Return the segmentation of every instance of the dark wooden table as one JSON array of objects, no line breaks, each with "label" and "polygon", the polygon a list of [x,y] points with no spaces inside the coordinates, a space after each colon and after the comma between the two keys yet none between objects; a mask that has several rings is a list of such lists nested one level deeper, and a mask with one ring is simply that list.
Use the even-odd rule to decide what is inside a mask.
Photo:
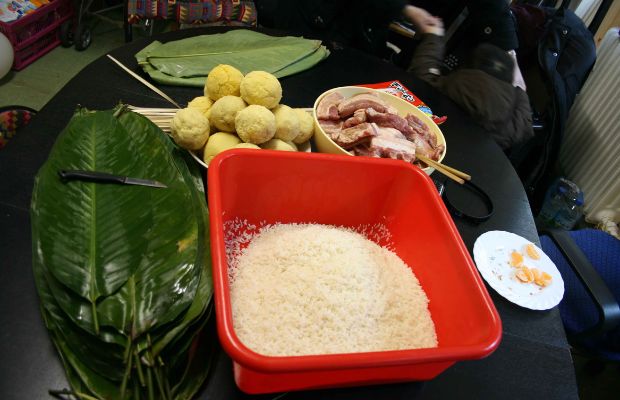
[{"label": "dark wooden table", "polygon": [[[34,177],[48,155],[57,136],[69,121],[77,105],[93,109],[109,109],[122,102],[137,106],[170,107],[169,103],[134,79],[104,56],[85,68],[50,101],[24,130],[17,135],[0,154],[0,398],[22,400],[49,399],[48,390],[68,387],[62,367],[42,321],[32,275],[31,241],[29,209]],[[503,339],[495,353],[483,360],[459,362],[432,381],[343,389],[290,393],[284,399],[544,399],[573,399],[578,397],[572,360],[557,308],[547,311],[531,311],[510,303],[489,288],[503,323]],[[441,127],[449,146],[444,163],[469,172],[490,195],[495,205],[495,213],[489,220],[478,225],[455,219],[459,231],[470,252],[477,237],[490,230],[503,230],[516,233],[538,244],[538,237],[524,189],[510,163],[492,139],[451,101],[395,66],[351,49],[334,50],[327,59],[310,70],[281,79],[284,93],[282,102],[293,107],[310,107],[322,91],[338,86],[399,80],[427,103],[436,114],[449,116]],[[233,382],[231,362],[224,353],[220,353],[216,367],[200,395],[200,399],[229,400],[247,398],[271,399],[276,396],[247,396],[237,390]],[[133,56],[150,41],[142,39],[113,51],[112,55],[133,70],[142,74]],[[202,89],[161,86],[166,93],[182,105],[202,93]],[[204,28],[167,33],[155,38],[163,42],[198,34],[217,32]]]}]

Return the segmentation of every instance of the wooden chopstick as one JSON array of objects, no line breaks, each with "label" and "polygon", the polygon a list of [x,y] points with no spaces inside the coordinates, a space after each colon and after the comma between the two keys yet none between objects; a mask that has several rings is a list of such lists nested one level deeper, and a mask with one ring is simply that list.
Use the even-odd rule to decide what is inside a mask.
[{"label": "wooden chopstick", "polygon": [[471,176],[470,175],[463,172],[454,168],[441,163],[433,160],[430,160],[440,165],[446,170],[467,181],[471,180]]},{"label": "wooden chopstick", "polygon": [[107,57],[109,58],[119,66],[133,77],[151,89],[178,108],[183,108],[178,104],[171,98],[162,91],[138,75],[125,66],[119,61],[110,55],[108,53]]},{"label": "wooden chopstick", "polygon": [[435,168],[439,172],[443,174],[449,178],[459,183],[460,184],[464,184],[465,180],[470,180],[471,176],[463,172],[447,166],[422,155],[416,154],[417,158],[425,163],[429,166]]}]

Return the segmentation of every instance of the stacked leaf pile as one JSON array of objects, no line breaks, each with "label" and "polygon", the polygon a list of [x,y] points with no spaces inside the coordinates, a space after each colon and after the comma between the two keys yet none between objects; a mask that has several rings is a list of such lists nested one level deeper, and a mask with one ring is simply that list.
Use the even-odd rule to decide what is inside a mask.
[{"label": "stacked leaf pile", "polygon": [[[213,342],[206,340],[201,332],[209,316],[212,287],[209,249],[208,214],[199,170],[185,160],[186,151],[177,148],[163,132],[146,118],[120,107],[116,110],[93,112],[79,109],[58,139],[49,157],[36,178],[31,209],[32,220],[34,273],[44,319],[62,360],[75,397],[82,399],[190,399],[206,379]],[[126,176],[153,179],[166,184],[168,188],[158,188],[77,181],[62,182],[57,174],[60,169],[101,171]]]},{"label": "stacked leaf pile", "polygon": [[311,40],[293,36],[278,37],[266,35],[258,32],[243,29],[239,29],[220,34],[205,35],[164,43],[155,41],[136,54],[137,63],[158,83],[173,85],[203,87],[210,70],[220,64],[234,65],[244,74],[254,71],[263,71],[268,72],[279,78],[297,73],[309,69],[328,56],[329,52],[320,40]]}]

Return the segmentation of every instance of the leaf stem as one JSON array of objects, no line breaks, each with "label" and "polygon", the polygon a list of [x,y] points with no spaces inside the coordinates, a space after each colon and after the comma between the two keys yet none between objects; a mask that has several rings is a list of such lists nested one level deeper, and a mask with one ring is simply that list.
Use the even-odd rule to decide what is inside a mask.
[{"label": "leaf stem", "polygon": [[76,397],[83,400],[99,400],[98,398],[85,394],[86,393],[77,392],[67,389],[64,389],[60,390],[49,390],[48,393],[52,396],[59,398],[62,398],[62,396],[67,395]]},{"label": "leaf stem", "polygon": [[131,374],[133,357],[131,357],[131,352],[132,354],[131,348],[133,347],[133,343],[131,338],[129,338],[129,342],[128,345],[130,348],[129,352],[130,356],[126,358],[126,367],[121,386],[120,391],[121,399],[124,399],[127,387],[127,385],[129,378]]},{"label": "leaf stem", "polygon": [[148,399],[151,400],[155,400],[153,384],[152,377],[152,373],[151,368],[147,368],[147,383]]},{"label": "leaf stem", "polygon": [[143,387],[147,386],[146,385],[144,374],[140,360],[140,359],[138,354],[136,350],[134,353],[136,369],[137,371],[140,384]]},{"label": "leaf stem", "polygon": [[96,335],[99,335],[100,331],[100,328],[98,319],[96,306],[95,302],[91,302],[91,306],[92,310],[93,320],[95,332]]}]

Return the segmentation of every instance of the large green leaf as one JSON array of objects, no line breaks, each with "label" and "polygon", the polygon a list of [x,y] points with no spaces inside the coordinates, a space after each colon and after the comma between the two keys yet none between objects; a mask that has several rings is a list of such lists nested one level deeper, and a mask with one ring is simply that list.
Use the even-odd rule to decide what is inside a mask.
[{"label": "large green leaf", "polygon": [[[33,270],[35,283],[42,305],[42,314],[47,328],[49,329],[51,337],[60,355],[68,375],[71,384],[74,390],[79,391],[83,391],[82,380],[78,378],[84,373],[83,369],[84,363],[76,356],[74,351],[70,349],[69,343],[59,328],[62,325],[69,326],[70,321],[66,320],[64,314],[56,302],[47,283],[44,269],[42,266],[42,260],[39,254],[35,253],[33,257]],[[101,385],[101,388],[94,390],[108,394],[112,393],[115,384],[104,378],[99,379],[99,375],[89,369],[94,381],[84,385],[88,387]],[[116,362],[112,361],[110,365],[102,367],[111,374],[123,374],[122,363],[118,366]],[[86,335],[73,334],[70,339],[71,344],[75,345],[81,342]],[[115,352],[113,347],[100,346],[97,342],[94,351],[100,352],[112,350],[112,358]],[[96,365],[101,366],[102,358],[93,361]],[[37,234],[36,226],[32,234]],[[77,373],[76,369],[82,369],[81,373]],[[83,356],[88,360],[88,355]],[[103,357],[108,358],[110,354]]]},{"label": "large green leaf", "polygon": [[[116,135],[108,135],[118,129],[118,123],[109,113],[78,113],[58,138],[49,158],[40,171],[32,206],[33,223],[44,227],[35,238],[35,251],[41,252],[43,262],[57,279],[76,293],[94,304],[101,297],[111,294],[123,285],[136,267],[147,244],[140,240],[127,241],[126,237],[140,235],[144,225],[149,226],[147,209],[136,202],[136,198],[146,193],[143,187],[129,188],[117,185],[100,185],[82,182],[63,183],[57,175],[60,169],[97,170],[126,175],[145,172],[133,157],[136,150],[129,139],[114,140]],[[107,152],[97,151],[105,147]]]},{"label": "large green leaf", "polygon": [[290,36],[276,37],[248,30],[240,29],[221,34],[203,35],[166,43],[153,42],[135,55],[139,64],[154,80],[165,84],[202,87],[210,70],[219,64],[227,64],[235,66],[244,74],[257,70],[267,71],[279,78],[296,73],[312,67],[329,55],[329,51],[319,41]]},{"label": "large green leaf", "polygon": [[160,129],[147,119],[133,112],[124,112],[118,117],[125,134],[136,141],[160,150],[161,156],[157,158],[159,163],[165,164],[167,170],[180,178],[183,187],[165,189],[173,197],[173,191],[182,190],[189,195],[178,203],[159,203],[167,198],[154,199],[154,208],[162,211],[152,215],[158,230],[151,232],[146,250],[143,254],[140,264],[133,275],[119,291],[103,300],[97,307],[102,323],[118,327],[134,339],[158,324],[164,324],[174,319],[192,303],[203,267],[204,237],[203,211],[198,204],[197,189],[192,185],[188,185],[186,177],[189,173],[185,164],[172,150],[176,148]]},{"label": "large green leaf", "polygon": [[[32,205],[33,266],[44,319],[65,366],[73,391],[100,398],[145,398],[149,395],[167,398],[172,386],[182,384],[183,390],[177,398],[193,395],[203,383],[209,368],[208,356],[198,363],[194,356],[196,349],[190,346],[208,317],[206,310],[212,294],[208,237],[208,214],[200,173],[192,160],[190,169],[185,160],[187,153],[177,148],[169,138],[148,120],[121,107],[115,113],[79,111],[59,138],[48,160],[36,177]],[[109,150],[133,168],[122,169],[124,175],[147,177],[167,183],[169,189],[136,188],[131,197],[121,189],[112,195],[106,189],[127,187],[79,182],[61,183],[55,173],[59,168],[86,169],[83,165],[115,165]],[[106,201],[110,210],[125,206],[137,211],[123,216],[128,220],[139,219],[139,229],[123,218],[122,233],[114,233],[123,240],[107,240],[100,235],[113,223],[104,220],[96,203]],[[59,247],[53,243],[52,233],[71,232],[89,237],[93,255],[84,258],[79,245],[72,251],[61,236]],[[99,270],[107,265],[100,260],[119,263],[109,276]],[[59,203],[79,216],[72,219],[56,209]],[[89,221],[81,216],[79,208],[90,201],[91,207],[81,213],[92,216]],[[73,148],[84,148],[84,141],[92,144],[90,152],[74,152]],[[130,148],[130,153],[114,147],[119,143]],[[83,270],[84,259],[93,262],[87,271]],[[85,223],[87,228],[78,229],[72,225]],[[79,269],[75,279],[71,277],[72,269]],[[73,237],[78,242],[88,242],[81,237]],[[120,265],[131,261],[132,266]],[[54,221],[52,214],[61,217]],[[54,254],[61,249],[65,254]]]}]

